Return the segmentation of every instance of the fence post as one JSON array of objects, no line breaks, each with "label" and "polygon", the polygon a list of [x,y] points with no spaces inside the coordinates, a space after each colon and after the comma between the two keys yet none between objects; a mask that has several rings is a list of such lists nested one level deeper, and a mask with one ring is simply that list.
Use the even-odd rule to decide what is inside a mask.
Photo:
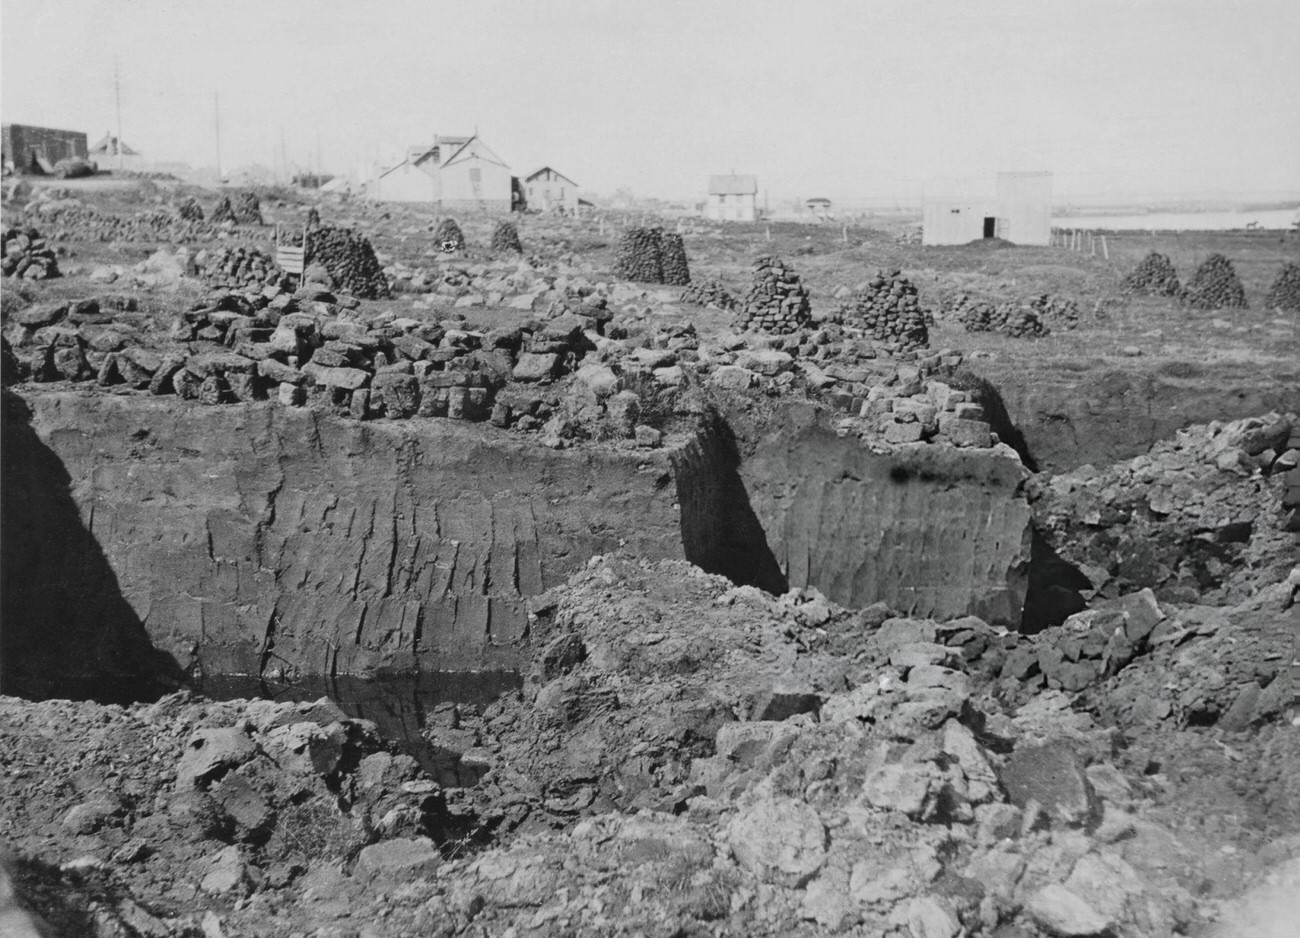
[{"label": "fence post", "polygon": [[1105,236],[1101,236],[1101,241],[1104,259],[1108,261],[1109,257],[1107,243]]}]

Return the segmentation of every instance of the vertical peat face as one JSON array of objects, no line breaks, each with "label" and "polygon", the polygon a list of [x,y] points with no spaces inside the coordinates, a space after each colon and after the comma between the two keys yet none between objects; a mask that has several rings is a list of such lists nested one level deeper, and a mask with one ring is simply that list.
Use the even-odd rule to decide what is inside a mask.
[{"label": "vertical peat face", "polygon": [[31,411],[23,399],[7,391],[3,394],[3,472],[0,476],[0,512],[0,692],[34,698],[94,698],[112,702],[152,699],[182,683],[183,676],[174,659],[154,648],[137,613],[123,597],[115,573],[95,537],[93,506],[79,506],[73,497],[68,474],[60,458],[43,443],[31,425]]},{"label": "vertical peat face", "polygon": [[942,618],[973,614],[997,624],[1019,628],[1028,587],[1032,537],[1030,507],[1022,485],[1029,475],[1017,459],[1008,453],[924,445],[877,453],[858,439],[792,420],[787,430],[755,442],[754,453],[740,466],[740,474],[777,563],[792,586],[814,586],[834,601],[854,608],[881,600],[906,614]]},{"label": "vertical peat face", "polygon": [[740,585],[751,585],[775,594],[785,593],[790,585],[768,544],[765,532],[751,505],[740,471],[741,459],[732,429],[719,416],[711,415],[705,421],[696,438],[679,452],[674,461],[683,548],[685,558],[707,572],[723,576]]},{"label": "vertical peat face", "polygon": [[358,423],[311,411],[260,406],[208,408],[159,399],[49,392],[16,401],[5,428],[5,671],[75,671],[82,656],[90,674],[142,670],[150,646],[164,651],[195,678],[220,674],[351,675],[516,668],[526,652],[529,598],[560,584],[592,555],[625,548],[649,559],[680,558],[682,551],[668,455],[665,451],[552,450],[515,435],[451,421]]}]

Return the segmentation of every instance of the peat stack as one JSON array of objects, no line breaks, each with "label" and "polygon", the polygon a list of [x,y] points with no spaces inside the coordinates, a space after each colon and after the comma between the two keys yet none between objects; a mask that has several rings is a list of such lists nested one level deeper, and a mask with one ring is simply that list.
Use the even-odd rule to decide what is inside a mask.
[{"label": "peat stack", "polygon": [[244,191],[239,195],[237,204],[234,209],[234,214],[237,222],[241,224],[260,225],[264,224],[260,208],[260,201],[256,194],[250,191]]},{"label": "peat stack", "polygon": [[621,238],[614,269],[614,276],[620,279],[638,282],[663,283],[663,230],[659,228],[634,227],[625,231]]},{"label": "peat stack", "polygon": [[493,232],[491,240],[491,249],[498,252],[522,254],[523,249],[516,225],[511,222],[503,222],[497,224]]},{"label": "peat stack", "polygon": [[691,280],[686,252],[683,237],[679,234],[670,232],[662,235],[662,253],[661,260],[662,282],[666,284],[682,286],[690,284]]},{"label": "peat stack", "polygon": [[463,250],[465,243],[463,232],[455,219],[447,218],[440,222],[434,233],[434,241],[436,249],[444,253],[453,253]]},{"label": "peat stack", "polygon": [[194,197],[190,196],[182,200],[177,206],[177,213],[182,220],[196,222],[202,222],[204,219],[204,214],[200,205]]},{"label": "peat stack", "polygon": [[0,253],[3,257],[3,276],[8,277],[18,277],[35,280],[51,279],[60,276],[55,253],[35,228],[10,227],[4,229],[0,241]]},{"label": "peat stack", "polygon": [[711,306],[721,310],[730,311],[736,309],[738,305],[737,299],[717,280],[710,280],[693,284],[683,291],[681,298],[682,302],[705,307]]},{"label": "peat stack", "polygon": [[1198,267],[1188,287],[1186,301],[1194,309],[1209,310],[1232,308],[1247,309],[1244,287],[1231,262],[1224,255],[1217,253],[1212,255]]},{"label": "peat stack", "polygon": [[1175,269],[1169,257],[1153,250],[1123,280],[1121,286],[1124,293],[1177,297],[1183,292]]},{"label": "peat stack", "polygon": [[1265,308],[1277,310],[1294,311],[1300,310],[1300,265],[1289,261],[1281,270],[1271,286],[1265,300]]},{"label": "peat stack", "polygon": [[841,307],[840,314],[845,325],[861,328],[876,342],[898,351],[911,351],[929,346],[928,314],[920,305],[917,289],[898,269],[879,271],[876,277],[859,286],[853,297]]},{"label": "peat stack", "polygon": [[307,238],[306,260],[310,264],[320,264],[326,269],[341,290],[363,299],[387,298],[390,294],[390,287],[369,240],[353,231],[329,226],[323,226],[308,231]]},{"label": "peat stack", "polygon": [[774,334],[790,334],[809,325],[811,316],[808,293],[794,269],[776,256],[761,256],[754,262],[752,287],[741,305],[736,325],[741,331],[753,331]]}]

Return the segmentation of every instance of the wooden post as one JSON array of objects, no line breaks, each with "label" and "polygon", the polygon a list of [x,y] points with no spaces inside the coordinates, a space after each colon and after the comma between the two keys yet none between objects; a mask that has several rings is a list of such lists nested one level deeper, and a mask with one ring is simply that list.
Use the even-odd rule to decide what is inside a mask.
[{"label": "wooden post", "polygon": [[1101,241],[1103,253],[1105,260],[1109,261],[1108,249],[1106,240],[1106,236],[1101,236]]},{"label": "wooden post", "polygon": [[845,244],[849,243],[848,242],[847,229],[847,224],[844,224],[842,230],[842,239]]},{"label": "wooden post", "polygon": [[770,225],[766,227],[765,236],[765,240],[769,242],[771,241]]}]

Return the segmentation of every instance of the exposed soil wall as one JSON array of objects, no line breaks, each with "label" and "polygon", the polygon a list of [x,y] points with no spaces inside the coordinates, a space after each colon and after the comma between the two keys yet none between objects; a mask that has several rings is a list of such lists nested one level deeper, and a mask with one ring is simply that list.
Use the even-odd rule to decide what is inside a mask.
[{"label": "exposed soil wall", "polygon": [[875,453],[860,441],[819,427],[790,424],[787,430],[760,440],[740,468],[754,511],[767,535],[767,542],[791,586],[813,586],[838,603],[853,607],[881,600],[910,615],[944,617],[975,614],[990,622],[1019,627],[1025,600],[1031,549],[1030,508],[1021,486],[1027,474],[1012,453],[931,446],[904,447],[893,453]]},{"label": "exposed soil wall", "polygon": [[590,557],[621,546],[647,559],[683,558],[734,581],[780,593],[792,586],[815,586],[842,604],[860,606],[880,600],[917,616],[977,614],[992,622],[1019,626],[1030,558],[1029,509],[1020,487],[1025,472],[1010,452],[920,445],[886,455],[797,419],[779,421],[788,431],[747,446],[745,455],[720,417],[674,448],[654,450],[551,449],[492,428],[449,421],[355,422],[304,409],[256,405],[215,408],[149,398],[55,391],[8,399],[5,416],[4,630],[7,690],[38,694],[41,680],[232,674],[284,677],[518,667],[528,635],[528,600],[561,582]]},{"label": "exposed soil wall", "polygon": [[1159,441],[1190,425],[1218,420],[1233,420],[1273,411],[1300,411],[1300,373],[1263,374],[1254,364],[1236,364],[1219,368],[1188,362],[1167,362],[1150,369],[1123,369],[1072,371],[1057,368],[1048,376],[1030,371],[1001,368],[991,361],[978,367],[999,389],[1039,468],[1060,473],[1087,463],[1099,466],[1138,456]]},{"label": "exposed soil wall", "polygon": [[681,557],[682,550],[668,457],[664,454],[550,450],[477,425],[470,430],[451,421],[364,424],[271,405],[213,409],[147,400],[48,392],[29,398],[30,420],[16,408],[5,410],[5,661],[43,643],[61,648],[66,669],[78,665],[73,650],[111,634],[142,635],[185,670],[212,673],[356,673],[514,666],[527,625],[526,598],[559,583],[590,556],[624,544],[647,557]]}]

